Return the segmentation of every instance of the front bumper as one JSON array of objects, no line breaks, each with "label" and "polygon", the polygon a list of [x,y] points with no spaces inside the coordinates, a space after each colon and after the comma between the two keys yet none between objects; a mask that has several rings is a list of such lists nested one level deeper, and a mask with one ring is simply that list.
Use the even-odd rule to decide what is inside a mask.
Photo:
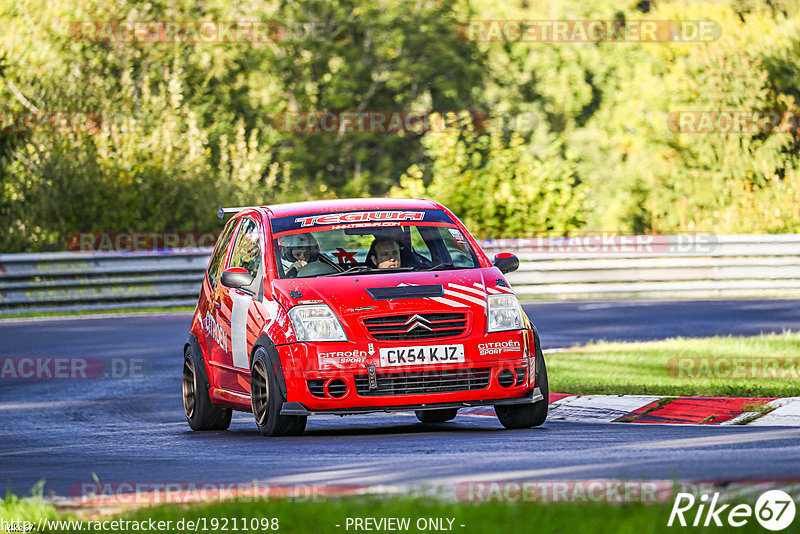
[{"label": "front bumper", "polygon": [[[513,403],[535,402],[535,350],[533,330],[523,330],[435,342],[435,344],[464,344],[465,362],[457,364],[420,365],[381,367],[378,355],[381,348],[400,343],[370,343],[368,349],[373,358],[359,349],[359,341],[340,343],[297,343],[278,347],[286,386],[285,414],[305,414],[309,413],[344,414],[414,410],[489,405],[508,402]],[[368,377],[370,364],[374,364],[376,386]],[[327,389],[336,380],[340,393],[334,395]],[[509,370],[516,380],[509,384]],[[338,358],[332,362],[328,356],[333,354]],[[319,353],[325,353],[326,358],[317,358]],[[499,349],[501,344],[514,346]]]},{"label": "front bumper", "polygon": [[284,402],[279,415],[303,416],[318,415],[344,415],[383,412],[387,413],[439,409],[446,409],[493,405],[531,404],[544,400],[539,388],[535,387],[528,395],[520,398],[509,398],[489,400],[478,400],[436,403],[430,403],[398,406],[346,408],[319,410],[308,410],[300,402]]},{"label": "front bumper", "polygon": [[[386,369],[380,368],[376,369],[377,390],[365,389],[368,377],[367,370],[292,372],[284,372],[288,391],[286,402],[300,404],[307,412],[332,413],[359,413],[407,407],[451,404],[455,406],[468,406],[494,404],[498,401],[523,399],[530,396],[535,385],[534,360],[526,359],[485,362],[472,362],[458,366]],[[338,397],[318,392],[312,393],[310,382],[330,384],[337,380],[340,386],[346,386],[346,392]],[[501,385],[501,373],[511,374],[517,378],[512,384]],[[451,389],[440,389],[452,384],[451,379],[459,384]],[[406,379],[417,386],[405,387]]]}]

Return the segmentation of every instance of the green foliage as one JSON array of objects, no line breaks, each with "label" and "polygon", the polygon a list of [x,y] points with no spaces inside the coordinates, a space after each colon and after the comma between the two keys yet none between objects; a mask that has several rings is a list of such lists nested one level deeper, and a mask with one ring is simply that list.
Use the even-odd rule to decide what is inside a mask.
[{"label": "green foliage", "polygon": [[[797,142],[790,133],[674,133],[665,127],[672,112],[685,110],[724,111],[773,111],[797,113],[793,96],[788,92],[776,91],[776,80],[767,65],[797,46],[798,33],[792,26],[763,14],[751,13],[743,23],[729,6],[684,9],[677,5],[662,9],[665,19],[677,18],[681,14],[690,19],[710,16],[722,24],[723,38],[710,45],[683,44],[658,49],[650,68],[629,69],[626,74],[639,89],[631,99],[632,88],[626,91],[629,103],[620,102],[608,111],[602,108],[590,126],[596,133],[612,131],[610,150],[623,153],[626,157],[613,159],[610,170],[618,179],[600,188],[598,198],[610,197],[617,199],[611,211],[597,215],[602,227],[622,224],[633,230],[665,233],[686,230],[732,233],[796,232],[800,228],[797,207],[799,185],[798,178]],[[778,39],[764,40],[766,34],[781,34]],[[784,63],[788,78],[793,70]],[[595,161],[610,161],[599,154]]]},{"label": "green foliage", "polygon": [[515,133],[508,138],[502,131],[495,130],[485,135],[472,133],[458,134],[428,133],[424,142],[431,162],[428,178],[421,167],[413,166],[400,179],[401,188],[392,189],[393,196],[420,196],[440,200],[456,212],[466,226],[473,229],[482,237],[510,237],[521,236],[534,230],[567,231],[579,228],[583,222],[581,210],[585,188],[576,182],[574,163],[563,154],[560,146],[555,140],[545,153],[535,154],[521,136]]},{"label": "green foliage", "polygon": [[[168,532],[185,532],[187,522],[220,527],[247,524],[243,532],[264,532],[273,520],[281,532],[322,534],[338,530],[363,529],[355,520],[393,518],[398,522],[389,526],[401,531],[417,534],[450,528],[452,532],[484,533],[534,529],[526,526],[535,524],[535,532],[543,534],[591,534],[607,531],[602,526],[613,525],[614,534],[673,533],[677,527],[667,527],[672,507],[672,494],[683,487],[678,483],[647,486],[627,488],[611,481],[604,491],[589,491],[587,483],[578,483],[559,492],[552,489],[557,485],[547,481],[538,486],[529,481],[513,487],[490,480],[459,483],[456,491],[445,489],[425,494],[397,494],[390,496],[367,496],[324,499],[317,494],[292,498],[247,502],[227,501],[186,506],[168,504],[127,513],[119,518],[138,521],[171,521]],[[752,533],[765,531],[757,521],[751,518],[737,532]],[[737,497],[735,488],[730,490],[732,502],[748,502],[752,507],[755,497]],[[544,431],[536,429],[518,439],[540,440]],[[688,527],[690,532],[714,533],[720,527]],[[91,530],[91,525],[83,524],[83,531]],[[788,528],[785,532],[794,533],[797,529]],[[182,519],[183,531],[177,527]],[[76,524],[70,532],[79,531]],[[665,497],[664,502],[655,502]],[[400,521],[409,523],[401,526]]]},{"label": "green foliage", "polygon": [[[471,109],[479,100],[484,59],[473,43],[461,41],[453,30],[456,25],[456,0],[429,2],[367,2],[360,0],[306,0],[282,4],[277,11],[277,18],[294,31],[274,48],[271,64],[279,83],[281,102],[278,111],[422,111]],[[290,153],[296,174],[323,192],[329,189],[342,196],[360,196],[385,193],[410,163],[421,158],[422,149],[416,134],[359,133],[286,134],[277,149]]]},{"label": "green foliage", "polygon": [[[546,20],[559,19],[644,20],[715,20],[722,28],[721,39],[707,43],[689,42],[652,43],[630,42],[572,43],[521,42],[484,44],[491,69],[486,81],[485,99],[496,115],[512,116],[533,113],[539,117],[539,129],[518,131],[530,149],[541,159],[554,135],[561,152],[553,163],[560,175],[539,177],[547,188],[565,181],[576,186],[577,215],[536,198],[528,212],[547,212],[564,216],[542,220],[525,215],[528,222],[522,230],[504,221],[503,212],[491,209],[498,190],[450,172],[451,189],[438,184],[435,174],[412,167],[407,175],[421,177],[424,186],[406,177],[396,194],[429,194],[454,207],[484,232],[530,233],[552,230],[569,234],[577,222],[590,230],[666,233],[688,231],[727,233],[799,232],[800,228],[800,191],[797,136],[791,132],[713,133],[678,133],[670,130],[670,115],[677,111],[774,111],[798,114],[798,13],[793,4],[749,4],[706,2],[658,2],[643,12],[634,7],[622,10],[613,2],[590,3],[575,1],[482,7],[476,19]],[[472,200],[464,189],[477,191]],[[452,164],[452,156],[443,153],[444,160]]]},{"label": "green foliage", "polygon": [[[314,198],[375,195],[429,196],[449,206],[480,236],[512,236],[543,232],[566,234],[580,229],[634,232],[800,232],[800,169],[797,131],[694,134],[670,130],[670,118],[675,111],[773,111],[798,113],[800,70],[800,11],[798,1],[744,2],[739,1],[589,2],[581,0],[489,4],[459,0],[420,2],[344,0],[306,0],[232,4],[218,0],[177,4],[84,0],[63,4],[32,0],[0,4],[0,110],[6,127],[10,113],[67,110],[88,111],[104,118],[97,133],[0,132],[0,252],[60,250],[69,234],[80,231],[205,231],[219,228],[213,212],[217,204],[265,204]],[[471,42],[458,29],[459,21],[492,19],[715,20],[723,31],[713,42]],[[285,111],[478,111],[491,115],[490,131],[450,133],[291,133],[277,127]],[[215,44],[100,42],[80,39],[77,22],[109,20],[154,21],[276,21],[286,27],[285,39],[270,43],[221,43]]]},{"label": "green foliage", "polygon": [[7,491],[4,498],[0,498],[0,521],[4,521],[8,523],[14,521],[27,521],[35,524],[39,519],[55,519],[59,517],[58,513],[53,505],[44,501],[44,480],[41,480],[32,487],[29,495],[22,497],[16,495],[10,491]]},{"label": "green foliage", "polygon": [[[63,248],[66,236],[77,231],[187,231],[215,229],[218,223],[214,214],[217,204],[248,203],[279,186],[279,175],[288,179],[289,168],[272,161],[272,155],[252,118],[257,109],[241,104],[247,99],[236,79],[239,72],[256,70],[248,48],[163,44],[137,44],[114,42],[90,42],[74,38],[74,29],[67,21],[94,20],[187,20],[187,11],[137,3],[99,4],[89,1],[70,8],[46,7],[36,2],[22,3],[9,16],[24,39],[7,38],[5,46],[16,53],[17,62],[2,73],[10,83],[16,82],[25,96],[40,110],[86,111],[103,119],[98,132],[37,132],[21,134],[16,149],[3,167],[6,204],[11,206],[1,213],[3,226],[12,230],[0,238],[2,250],[50,250]],[[224,19],[223,12],[212,6],[193,14],[201,20]],[[13,111],[27,111],[19,98],[4,95]],[[52,70],[52,76],[40,79],[31,73],[32,68]]]}]

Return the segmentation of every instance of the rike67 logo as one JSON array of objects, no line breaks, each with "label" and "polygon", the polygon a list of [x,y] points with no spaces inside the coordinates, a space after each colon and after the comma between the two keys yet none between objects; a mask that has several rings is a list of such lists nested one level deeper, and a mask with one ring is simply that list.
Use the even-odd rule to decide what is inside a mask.
[{"label": "rike67 logo", "polygon": [[720,526],[742,527],[754,517],[763,528],[772,531],[781,531],[791,525],[795,517],[796,509],[793,498],[782,490],[770,490],[760,495],[754,507],[748,504],[719,504],[720,493],[716,492],[711,496],[704,494],[697,498],[691,493],[678,493],[672,508],[667,525],[703,527]]}]

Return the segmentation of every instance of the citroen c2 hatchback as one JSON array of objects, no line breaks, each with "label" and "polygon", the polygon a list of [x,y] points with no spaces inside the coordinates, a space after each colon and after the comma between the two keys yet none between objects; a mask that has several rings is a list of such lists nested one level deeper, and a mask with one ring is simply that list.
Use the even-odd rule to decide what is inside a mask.
[{"label": "citroen c2 hatchback", "polygon": [[543,424],[548,410],[548,378],[537,332],[527,317],[504,274],[519,267],[516,256],[499,253],[491,263],[464,225],[443,205],[424,199],[348,199],[219,210],[221,215],[235,213],[221,232],[204,275],[199,300],[184,349],[183,398],[187,420],[193,430],[227,430],[233,410],[251,411],[263,436],[302,435],[309,415],[413,411],[422,423],[442,423],[455,418],[460,408],[493,405],[500,423],[507,428],[527,428]]}]

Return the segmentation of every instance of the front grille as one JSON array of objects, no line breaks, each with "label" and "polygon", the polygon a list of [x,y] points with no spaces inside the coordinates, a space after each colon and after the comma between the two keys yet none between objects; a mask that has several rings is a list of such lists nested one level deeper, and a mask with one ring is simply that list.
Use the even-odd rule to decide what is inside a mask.
[{"label": "front grille", "polygon": [[325,380],[313,379],[307,381],[308,388],[310,393],[315,396],[325,398],[324,387]]},{"label": "front grille", "polygon": [[354,376],[357,393],[362,396],[380,396],[405,395],[452,392],[478,390],[488,388],[491,372],[490,368],[471,369],[432,370],[418,372],[377,374],[377,381],[378,389],[370,390],[368,375],[358,375]]},{"label": "front grille", "polygon": [[364,319],[364,325],[371,336],[377,340],[395,341],[431,339],[458,336],[465,333],[467,326],[467,316],[462,313],[427,313],[423,314],[414,314],[396,315]]}]

